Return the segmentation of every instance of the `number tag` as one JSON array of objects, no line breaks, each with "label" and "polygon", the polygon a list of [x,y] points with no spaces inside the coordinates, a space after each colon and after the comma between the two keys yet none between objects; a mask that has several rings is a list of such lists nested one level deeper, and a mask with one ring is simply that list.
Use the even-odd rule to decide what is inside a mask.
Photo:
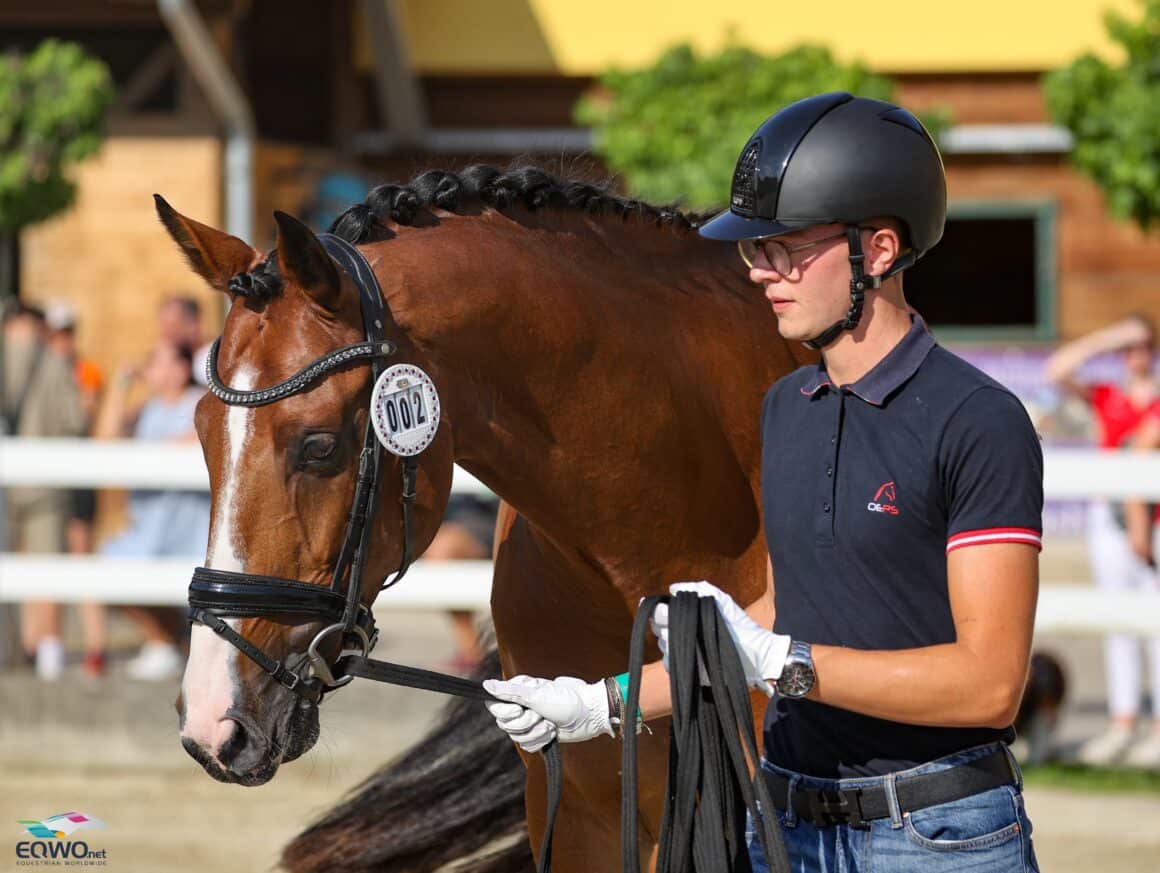
[{"label": "number tag", "polygon": [[373,389],[371,403],[372,424],[379,440],[387,450],[398,456],[411,456],[422,452],[431,442],[438,428],[440,413],[439,397],[432,380],[424,371],[410,364],[396,364],[381,374]]}]

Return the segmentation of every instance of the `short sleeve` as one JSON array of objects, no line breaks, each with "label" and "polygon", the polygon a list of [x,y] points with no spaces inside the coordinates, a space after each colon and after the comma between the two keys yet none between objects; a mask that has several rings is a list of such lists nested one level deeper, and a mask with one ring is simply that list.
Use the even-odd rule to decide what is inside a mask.
[{"label": "short sleeve", "polygon": [[1023,406],[1014,396],[1000,388],[987,386],[974,391],[959,407],[946,424],[939,446],[939,467],[948,515],[947,552],[967,546],[1006,542],[1026,543],[1041,549],[1043,497],[1043,461],[1040,440]]},{"label": "short sleeve", "polygon": [[1086,393],[1086,401],[1101,420],[1104,418],[1106,409],[1115,395],[1115,386],[1104,383],[1088,385]]}]

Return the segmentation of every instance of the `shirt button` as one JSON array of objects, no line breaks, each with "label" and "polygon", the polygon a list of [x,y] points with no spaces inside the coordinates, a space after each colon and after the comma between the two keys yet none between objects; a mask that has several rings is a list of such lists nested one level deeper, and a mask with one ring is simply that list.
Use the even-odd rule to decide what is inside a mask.
[{"label": "shirt button", "polygon": [[833,469],[832,466],[827,466],[826,471],[827,478],[832,476]]},{"label": "shirt button", "polygon": [[829,502],[824,502],[823,505],[823,510],[825,513],[829,513],[831,508]]},{"label": "shirt button", "polygon": [[836,443],[836,434],[831,436],[831,443]]}]

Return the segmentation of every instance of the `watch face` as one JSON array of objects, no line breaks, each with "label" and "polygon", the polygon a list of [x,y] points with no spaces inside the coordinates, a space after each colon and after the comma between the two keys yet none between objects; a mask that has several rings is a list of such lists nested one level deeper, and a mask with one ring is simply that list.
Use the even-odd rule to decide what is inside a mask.
[{"label": "watch face", "polygon": [[814,672],[808,664],[799,662],[792,662],[786,665],[784,672],[778,683],[779,691],[786,696],[795,697],[805,696],[812,688],[814,683]]}]

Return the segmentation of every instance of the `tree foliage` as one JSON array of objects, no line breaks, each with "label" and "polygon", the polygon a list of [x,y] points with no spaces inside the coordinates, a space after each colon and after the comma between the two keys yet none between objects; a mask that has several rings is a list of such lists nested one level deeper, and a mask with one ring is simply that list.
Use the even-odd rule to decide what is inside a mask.
[{"label": "tree foliage", "polygon": [[71,205],[76,188],[66,175],[67,167],[95,153],[100,145],[105,114],[114,97],[113,84],[106,66],[76,44],[49,39],[25,56],[13,53],[0,56],[0,233],[9,233],[48,218]]},{"label": "tree foliage", "polygon": [[[634,195],[662,200],[681,200],[696,208],[727,202],[734,165],[745,142],[762,121],[782,107],[803,97],[839,89],[863,96],[889,100],[894,87],[889,79],[872,74],[860,63],[840,64],[825,47],[805,44],[778,55],[764,55],[733,43],[714,55],[698,56],[690,46],[682,44],[667,50],[653,66],[635,70],[611,69],[602,75],[600,92],[582,99],[575,110],[578,122],[594,127],[594,150],[623,178]],[[923,119],[935,134],[947,122],[942,114]]]},{"label": "tree foliage", "polygon": [[1124,62],[1113,65],[1089,53],[1046,75],[1044,86],[1050,113],[1056,122],[1068,128],[1076,141],[1070,160],[1103,189],[1110,211],[1119,217],[1132,219],[1145,230],[1160,216],[1160,0],[1143,0],[1143,17],[1136,22],[1112,11],[1105,14],[1105,25],[1111,39],[1123,49]]}]

